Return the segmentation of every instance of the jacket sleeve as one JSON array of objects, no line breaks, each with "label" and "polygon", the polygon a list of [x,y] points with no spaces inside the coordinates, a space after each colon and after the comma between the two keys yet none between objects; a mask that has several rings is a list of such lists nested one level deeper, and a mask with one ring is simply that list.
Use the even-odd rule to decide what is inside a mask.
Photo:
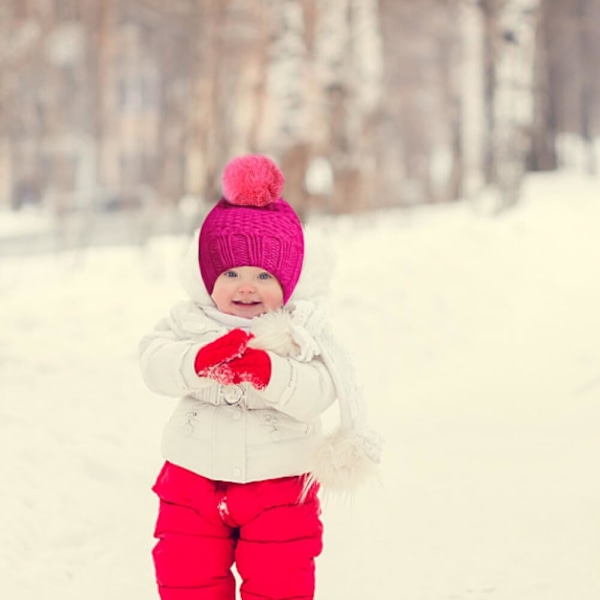
[{"label": "jacket sleeve", "polygon": [[194,363],[197,352],[205,344],[217,338],[218,334],[213,331],[209,331],[203,336],[196,336],[193,340],[179,334],[171,318],[165,318],[159,322],[151,333],[143,337],[139,344],[139,354],[140,366],[143,379],[150,390],[159,394],[176,397],[204,389],[215,384],[211,379],[198,377],[194,369]]},{"label": "jacket sleeve", "polygon": [[318,357],[308,362],[300,362],[291,358],[282,357],[272,352],[268,352],[272,365],[272,370],[270,382],[259,394],[262,400],[272,407],[298,420],[305,422],[312,422],[336,400],[336,394],[334,384],[331,376],[325,365]]}]

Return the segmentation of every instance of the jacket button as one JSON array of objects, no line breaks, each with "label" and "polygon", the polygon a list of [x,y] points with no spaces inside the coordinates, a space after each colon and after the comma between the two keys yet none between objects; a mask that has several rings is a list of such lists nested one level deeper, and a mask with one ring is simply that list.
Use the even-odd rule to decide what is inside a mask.
[{"label": "jacket button", "polygon": [[278,431],[272,431],[270,435],[270,436],[272,440],[277,441],[281,439],[281,433]]},{"label": "jacket button", "polygon": [[233,469],[233,476],[236,478],[240,478],[242,473],[241,469],[236,467],[236,468]]},{"label": "jacket button", "polygon": [[231,386],[220,386],[220,393],[224,399],[225,403],[231,406],[238,404],[242,399],[244,395],[244,391],[241,386],[237,385]]},{"label": "jacket button", "polygon": [[242,415],[241,412],[242,411],[238,409],[233,412],[233,419],[237,421],[241,419]]}]

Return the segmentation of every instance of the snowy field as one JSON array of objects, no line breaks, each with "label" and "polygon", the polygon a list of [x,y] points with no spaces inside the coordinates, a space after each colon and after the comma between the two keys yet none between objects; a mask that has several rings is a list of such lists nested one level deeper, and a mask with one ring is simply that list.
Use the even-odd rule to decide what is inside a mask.
[{"label": "snowy field", "polygon": [[[600,596],[600,210],[600,181],[553,175],[529,179],[524,203],[516,210],[496,218],[476,214],[465,205],[323,222],[338,250],[339,264],[332,301],[338,333],[354,355],[359,378],[370,402],[371,422],[387,439],[380,481],[348,501],[330,500],[324,504],[325,550],[318,563],[318,600],[597,600]],[[174,266],[187,241],[163,236],[142,248],[106,248],[28,257],[1,257],[0,275],[0,599],[15,600],[139,600],[156,598],[150,554],[156,501],[149,489],[160,466],[159,435],[175,401],[150,394],[144,387],[137,367],[137,341],[180,296]]]}]

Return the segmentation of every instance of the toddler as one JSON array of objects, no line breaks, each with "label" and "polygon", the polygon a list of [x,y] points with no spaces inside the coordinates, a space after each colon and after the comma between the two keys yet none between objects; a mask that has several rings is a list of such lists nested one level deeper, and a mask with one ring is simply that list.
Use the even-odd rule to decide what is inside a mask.
[{"label": "toddler", "polygon": [[[352,379],[352,370],[330,335],[321,304],[330,274],[323,246],[310,242],[291,206],[281,196],[285,178],[269,158],[252,154],[232,160],[223,171],[223,197],[208,214],[183,264],[182,281],[190,299],[176,305],[140,343],[140,365],[145,382],[153,392],[181,398],[164,430],[162,449],[165,462],[153,488],[160,501],[153,555],[161,600],[235,600],[234,562],[241,579],[241,599],[313,599],[315,586],[314,559],[323,549],[318,490],[350,490],[370,474],[379,458],[378,438],[366,430],[361,398]],[[324,436],[318,417],[337,400],[340,411],[340,427]]]}]

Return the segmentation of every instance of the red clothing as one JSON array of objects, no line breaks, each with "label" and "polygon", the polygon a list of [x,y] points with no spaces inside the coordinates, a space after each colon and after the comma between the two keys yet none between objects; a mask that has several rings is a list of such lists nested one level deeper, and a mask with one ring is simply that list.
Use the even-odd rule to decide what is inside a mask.
[{"label": "red clothing", "polygon": [[322,551],[322,527],[316,486],[311,489],[305,501],[299,503],[304,478],[295,476],[243,484],[213,481],[167,462],[164,466],[153,489],[160,498],[160,509],[154,537],[158,538],[153,554],[161,600],[235,600],[235,582],[231,569],[234,561],[242,580],[241,600],[310,599],[314,597],[314,559]]}]

